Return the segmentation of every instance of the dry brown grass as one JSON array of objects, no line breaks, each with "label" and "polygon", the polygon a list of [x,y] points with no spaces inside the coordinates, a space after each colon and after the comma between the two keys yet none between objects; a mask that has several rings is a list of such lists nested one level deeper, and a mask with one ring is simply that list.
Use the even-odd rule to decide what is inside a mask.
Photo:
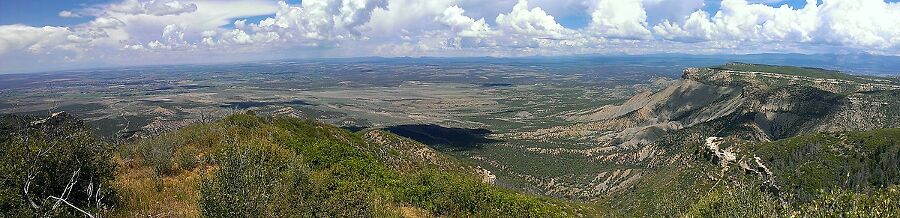
[{"label": "dry brown grass", "polygon": [[404,206],[399,208],[400,212],[400,215],[405,218],[429,218],[434,217],[427,211],[420,208],[414,207]]},{"label": "dry brown grass", "polygon": [[119,204],[110,212],[109,217],[200,217],[198,204],[200,195],[198,190],[198,186],[202,171],[209,170],[209,166],[197,167],[191,171],[179,170],[175,173],[158,178],[152,167],[142,164],[140,160],[131,160],[127,161],[118,156],[114,160],[118,165],[114,185],[120,197]]}]

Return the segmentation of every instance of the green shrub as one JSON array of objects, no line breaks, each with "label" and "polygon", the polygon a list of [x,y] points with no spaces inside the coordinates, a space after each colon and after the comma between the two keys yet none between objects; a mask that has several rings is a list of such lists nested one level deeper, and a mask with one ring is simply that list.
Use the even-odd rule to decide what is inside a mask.
[{"label": "green shrub", "polygon": [[62,202],[58,202],[50,196],[66,199],[71,204],[90,213],[95,213],[112,205],[116,198],[114,191],[108,188],[113,177],[114,165],[110,162],[113,148],[107,144],[100,142],[83,122],[66,113],[60,113],[47,118],[24,116],[0,116],[0,185],[0,217],[57,216],[81,216],[82,213]]},{"label": "green shrub", "polygon": [[567,213],[558,206],[563,203],[499,189],[483,183],[469,176],[441,171],[427,170],[411,176],[405,180],[398,194],[398,200],[431,211],[440,216],[463,217],[568,217]]},{"label": "green shrub", "polygon": [[262,142],[231,146],[225,148],[215,155],[215,160],[218,165],[218,169],[203,178],[200,185],[201,198],[200,202],[201,214],[207,217],[268,217],[286,214],[301,216],[310,212],[309,207],[303,199],[303,191],[309,188],[309,183],[304,171],[304,167],[299,162],[300,158],[291,151],[274,145]]},{"label": "green shrub", "polygon": [[[781,206],[778,199],[764,192],[760,191],[761,187],[757,184],[749,181],[741,181],[740,183],[731,185],[723,184],[709,193],[702,197],[692,205],[685,215],[687,217],[777,217],[785,212]],[[731,183],[739,183],[736,181],[731,181]]]},{"label": "green shrub", "polygon": [[852,192],[844,190],[822,191],[817,199],[800,207],[797,213],[805,216],[816,217],[896,217],[900,212],[900,192],[897,185],[893,187],[866,192]]},{"label": "green shrub", "polygon": [[177,163],[179,168],[185,170],[193,170],[199,163],[198,157],[200,150],[193,146],[183,146],[177,150],[174,157]]},{"label": "green shrub", "polygon": [[152,166],[157,175],[168,175],[175,172],[173,159],[176,146],[181,145],[181,141],[171,136],[163,136],[158,140],[148,141],[144,141],[141,146],[141,156],[146,164]]}]

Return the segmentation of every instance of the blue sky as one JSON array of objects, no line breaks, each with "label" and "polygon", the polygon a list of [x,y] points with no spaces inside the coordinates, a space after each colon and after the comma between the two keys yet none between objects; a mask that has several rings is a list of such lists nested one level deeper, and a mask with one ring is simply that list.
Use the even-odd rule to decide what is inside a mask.
[{"label": "blue sky", "polygon": [[492,0],[315,0],[281,2],[273,0],[93,0],[71,1],[34,0],[0,0],[0,72],[23,72],[86,67],[178,63],[202,63],[285,58],[383,56],[545,56],[591,54],[643,54],[666,53],[709,54],[799,53],[900,55],[900,0],[819,0],[817,5],[807,7],[807,0]]},{"label": "blue sky", "polygon": [[67,26],[82,23],[90,20],[90,18],[63,18],[58,16],[59,12],[65,10],[71,10],[97,4],[105,3],[109,3],[109,0],[83,0],[75,1],[43,0],[0,0],[0,25],[9,24],[14,24],[18,23],[36,26],[44,26],[48,25],[55,26]]}]

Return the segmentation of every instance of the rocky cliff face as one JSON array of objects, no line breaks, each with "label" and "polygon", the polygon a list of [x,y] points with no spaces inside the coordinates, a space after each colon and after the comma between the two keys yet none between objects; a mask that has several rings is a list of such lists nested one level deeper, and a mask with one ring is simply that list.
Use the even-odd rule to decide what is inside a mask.
[{"label": "rocky cliff face", "polygon": [[[581,112],[569,118],[574,124],[537,130],[515,136],[519,138],[533,140],[544,140],[549,138],[590,140],[596,143],[595,147],[588,149],[567,149],[539,150],[543,153],[584,155],[591,157],[599,163],[623,166],[646,166],[673,161],[656,156],[670,152],[672,144],[682,144],[693,139],[703,140],[707,137],[733,138],[751,141],[772,141],[808,133],[900,127],[900,88],[893,79],[854,76],[818,69],[741,64],[730,64],[718,67],[685,69],[682,79],[655,93],[646,92],[637,94],[620,105],[606,106],[594,110]],[[618,183],[605,185],[616,189],[605,189],[601,192],[619,190],[637,180],[623,180]],[[639,174],[643,171],[642,167],[632,169]],[[597,194],[578,193],[581,196]],[[597,178],[602,181],[611,178]]]},{"label": "rocky cliff face", "polygon": [[[786,73],[748,72],[714,68],[689,68],[684,71],[683,79],[656,93],[640,93],[621,105],[603,107],[571,118],[576,124],[567,128],[558,128],[558,133],[569,131],[578,134],[602,134],[597,139],[610,145],[622,147],[632,147],[652,141],[660,134],[648,134],[651,132],[677,130],[729,117],[730,128],[739,128],[758,132],[758,134],[737,137],[765,141],[781,139],[804,133],[824,131],[839,131],[897,127],[896,117],[900,117],[900,87],[890,80],[846,75],[842,76],[831,75],[832,71],[823,71],[821,76],[811,72],[800,75]],[[746,68],[754,65],[741,64]]]}]

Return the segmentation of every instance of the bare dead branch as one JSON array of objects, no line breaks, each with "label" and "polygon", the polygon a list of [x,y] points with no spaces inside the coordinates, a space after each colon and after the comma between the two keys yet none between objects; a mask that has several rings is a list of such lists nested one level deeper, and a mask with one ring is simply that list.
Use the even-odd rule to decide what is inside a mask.
[{"label": "bare dead branch", "polygon": [[57,197],[53,196],[49,196],[49,198],[52,198],[57,200],[57,202],[62,202],[73,208],[91,218],[95,218],[95,216],[75,206],[69,202],[64,199]]},{"label": "bare dead branch", "polygon": [[59,205],[62,200],[67,199],[70,194],[72,189],[77,182],[77,180],[75,179],[80,171],[80,168],[75,171],[70,179],[70,181],[64,188],[63,192],[60,196],[62,199],[57,200],[54,204],[51,210],[55,210]]}]

